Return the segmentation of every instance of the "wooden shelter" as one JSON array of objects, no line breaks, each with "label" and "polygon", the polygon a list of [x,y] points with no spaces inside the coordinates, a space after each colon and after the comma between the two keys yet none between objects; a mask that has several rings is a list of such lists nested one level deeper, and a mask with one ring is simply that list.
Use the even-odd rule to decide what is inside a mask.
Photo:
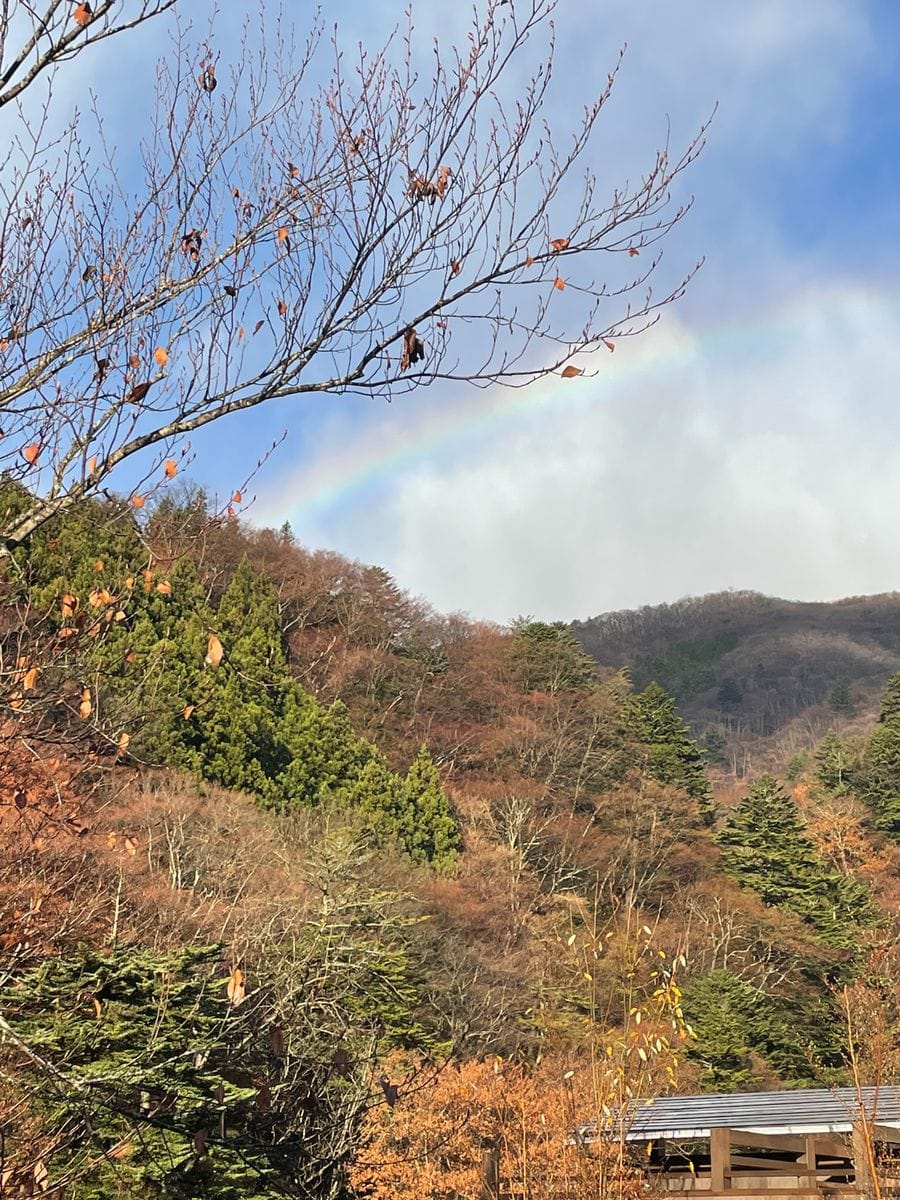
[{"label": "wooden shelter", "polygon": [[[632,1106],[616,1136],[623,1136],[659,1186],[669,1191],[702,1191],[706,1197],[772,1200],[776,1197],[874,1196],[873,1176],[877,1171],[881,1196],[900,1196],[900,1087],[796,1090],[759,1093],[663,1097]],[[589,1142],[600,1136],[595,1126],[584,1126],[577,1133]]]}]

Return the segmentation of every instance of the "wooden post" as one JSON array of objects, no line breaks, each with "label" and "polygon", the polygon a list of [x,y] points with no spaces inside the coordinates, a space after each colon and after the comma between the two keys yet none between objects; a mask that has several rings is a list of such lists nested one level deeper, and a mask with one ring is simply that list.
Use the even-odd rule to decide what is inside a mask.
[{"label": "wooden post", "polygon": [[818,1175],[814,1173],[817,1167],[817,1139],[815,1135],[807,1135],[804,1140],[805,1147],[804,1152],[801,1156],[799,1162],[804,1165],[810,1174],[804,1175],[798,1175],[798,1185],[818,1189]]},{"label": "wooden post", "polygon": [[710,1155],[711,1191],[716,1192],[723,1192],[726,1187],[726,1178],[730,1185],[731,1165],[731,1130],[727,1128],[711,1128],[710,1133]]},{"label": "wooden post", "polygon": [[484,1140],[483,1144],[481,1177],[482,1188],[481,1192],[483,1200],[499,1200],[500,1192],[500,1152],[496,1144]]}]

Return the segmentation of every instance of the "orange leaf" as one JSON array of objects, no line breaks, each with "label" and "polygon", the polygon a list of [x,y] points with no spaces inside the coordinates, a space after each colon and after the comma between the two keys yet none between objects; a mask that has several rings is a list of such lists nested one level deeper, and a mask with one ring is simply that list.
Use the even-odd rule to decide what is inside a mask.
[{"label": "orange leaf", "polygon": [[130,576],[125,579],[124,584],[125,588],[129,591],[133,589],[135,581],[133,577]]},{"label": "orange leaf", "polygon": [[35,688],[39,674],[39,668],[32,666],[25,674],[23,681],[23,691],[29,691]]},{"label": "orange leaf", "polygon": [[195,705],[188,705],[183,709],[182,716],[184,720],[189,720],[195,709]]},{"label": "orange leaf", "polygon": [[23,448],[21,452],[24,459],[30,465],[34,465],[40,453],[42,448],[40,443],[32,443]]},{"label": "orange leaf", "polygon": [[227,984],[227,996],[232,1005],[235,1007],[239,1006],[244,1000],[246,996],[246,990],[243,972],[239,968],[235,967],[231,974]]},{"label": "orange leaf", "polygon": [[278,240],[281,244],[288,240],[288,231],[286,227],[279,227],[277,234]]},{"label": "orange leaf", "polygon": [[64,618],[73,618],[79,605],[79,601],[76,596],[70,593],[65,593],[61,599],[61,611]]},{"label": "orange leaf", "polygon": [[156,589],[158,593],[165,595],[172,595],[172,584],[167,580],[163,580],[158,583]]},{"label": "orange leaf", "polygon": [[93,455],[88,459],[87,466],[88,474],[92,475],[95,473],[97,466],[97,456]]},{"label": "orange leaf", "polygon": [[92,10],[91,5],[84,0],[77,5],[74,14],[74,19],[77,24],[83,28],[90,22],[92,15]]},{"label": "orange leaf", "polygon": [[554,281],[554,287],[558,290],[563,291],[566,285],[564,280],[560,277],[556,277]]},{"label": "orange leaf", "polygon": [[235,504],[240,504],[243,498],[241,491],[235,491],[233,494],[232,499]]},{"label": "orange leaf", "polygon": [[563,251],[568,247],[570,238],[563,238],[551,239],[550,244],[553,250],[559,252]]},{"label": "orange leaf", "polygon": [[124,755],[130,742],[130,735],[126,732],[122,732],[119,736],[117,743],[117,755],[120,756]]},{"label": "orange leaf", "polygon": [[147,499],[141,495],[134,495],[131,499],[131,506],[137,509],[140,509],[144,507]]},{"label": "orange leaf", "polygon": [[129,649],[124,656],[124,662],[129,664],[135,661],[136,657],[135,651],[133,649]]},{"label": "orange leaf", "polygon": [[533,257],[529,255],[525,260],[525,266],[530,268],[534,261]]},{"label": "orange leaf", "polygon": [[283,299],[279,299],[277,305],[277,310],[280,316],[284,316],[287,311],[287,306]]},{"label": "orange leaf", "polygon": [[100,573],[105,569],[105,565],[102,559],[95,562],[94,568],[96,573]]},{"label": "orange leaf", "polygon": [[89,595],[88,599],[92,607],[101,607],[110,604],[113,598],[106,588],[94,589]]},{"label": "orange leaf", "polygon": [[136,839],[129,836],[126,836],[124,840],[124,848],[129,855],[133,857],[136,855],[137,843]]},{"label": "orange leaf", "polygon": [[604,339],[604,344],[611,353],[615,351],[615,344],[611,341]]},{"label": "orange leaf", "polygon": [[162,347],[158,347],[154,353],[154,360],[160,367],[164,367],[166,365],[168,358],[168,352],[166,348]]},{"label": "orange leaf", "polygon": [[214,667],[218,666],[221,662],[224,654],[224,649],[221,641],[215,634],[211,634],[208,643],[208,648],[205,660],[206,663]]},{"label": "orange leaf", "polygon": [[164,472],[167,478],[173,478],[177,473],[178,469],[177,462],[172,459],[167,459],[164,464]]},{"label": "orange leaf", "polygon": [[81,698],[79,708],[79,714],[82,719],[86,719],[91,716],[92,708],[91,690],[86,687],[81,690]]},{"label": "orange leaf", "polygon": [[561,373],[562,377],[568,379],[579,376],[583,373],[582,369],[576,367],[570,364],[563,369]]},{"label": "orange leaf", "polygon": [[11,693],[8,699],[9,706],[13,709],[17,711],[23,707],[22,693],[20,691],[16,691]]}]

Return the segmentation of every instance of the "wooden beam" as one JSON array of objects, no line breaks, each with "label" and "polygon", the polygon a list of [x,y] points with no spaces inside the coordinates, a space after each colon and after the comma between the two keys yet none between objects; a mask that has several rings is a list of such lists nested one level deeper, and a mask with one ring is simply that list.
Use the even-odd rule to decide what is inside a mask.
[{"label": "wooden beam", "polygon": [[[734,1145],[761,1149],[788,1150],[802,1155],[806,1149],[806,1137],[795,1135],[759,1134],[761,1133],[732,1129],[732,1141]],[[829,1154],[838,1157],[852,1157],[849,1145],[843,1139],[843,1135],[825,1135],[815,1134],[817,1152],[821,1155]]]}]

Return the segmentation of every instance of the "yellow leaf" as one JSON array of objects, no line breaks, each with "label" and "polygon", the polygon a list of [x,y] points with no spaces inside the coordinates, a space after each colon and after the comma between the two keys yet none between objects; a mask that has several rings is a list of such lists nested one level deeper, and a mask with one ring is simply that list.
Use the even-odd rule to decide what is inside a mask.
[{"label": "yellow leaf", "polygon": [[227,996],[232,1005],[235,1007],[239,1006],[244,1000],[246,996],[246,990],[243,972],[239,968],[235,967],[227,983]]},{"label": "yellow leaf", "polygon": [[29,691],[35,689],[39,674],[39,669],[33,665],[25,674],[22,687],[24,691]]},{"label": "yellow leaf", "polygon": [[211,634],[208,643],[208,648],[205,660],[206,664],[216,667],[221,663],[224,653],[224,649],[221,641],[215,634]]}]

